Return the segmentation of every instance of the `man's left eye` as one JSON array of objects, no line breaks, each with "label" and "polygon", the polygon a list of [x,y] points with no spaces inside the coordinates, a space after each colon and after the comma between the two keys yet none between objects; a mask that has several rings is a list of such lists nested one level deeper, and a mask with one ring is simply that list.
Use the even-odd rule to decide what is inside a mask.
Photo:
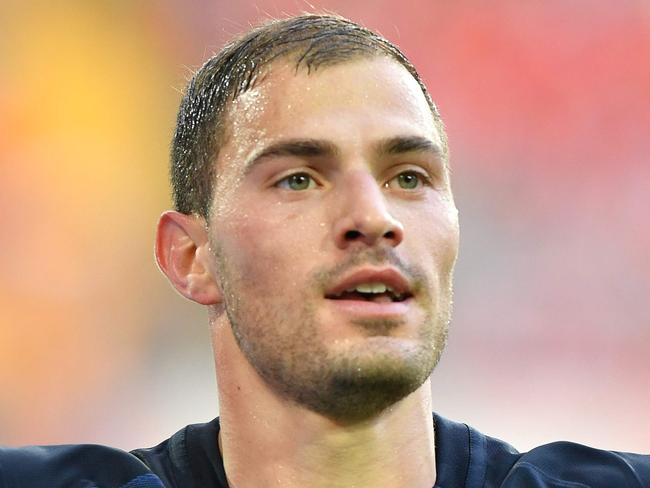
[{"label": "man's left eye", "polygon": [[275,186],[279,188],[295,191],[302,191],[315,188],[316,187],[316,183],[312,177],[307,173],[302,172],[293,174],[286,177],[277,182]]},{"label": "man's left eye", "polygon": [[388,188],[396,188],[406,190],[415,190],[420,188],[427,183],[427,177],[416,171],[405,171],[400,173],[388,181],[385,185]]}]

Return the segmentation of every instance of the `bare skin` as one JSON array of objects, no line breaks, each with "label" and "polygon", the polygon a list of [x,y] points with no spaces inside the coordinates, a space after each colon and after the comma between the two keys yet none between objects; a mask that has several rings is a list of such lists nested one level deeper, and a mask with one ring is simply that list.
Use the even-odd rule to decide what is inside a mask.
[{"label": "bare skin", "polygon": [[434,431],[431,416],[430,384],[427,380],[421,388],[377,417],[350,427],[342,427],[322,416],[295,405],[288,405],[272,393],[241,354],[234,340],[224,327],[215,343],[217,371],[224,362],[230,365],[218,375],[221,428],[220,443],[230,486],[237,488],[256,487],[262,486],[332,488],[347,487],[432,488],[435,481]]},{"label": "bare skin", "polygon": [[[167,211],[159,223],[156,252],[160,267],[181,294],[208,307],[218,382],[221,425],[220,446],[229,483],[234,488],[269,486],[431,488],[435,481],[434,431],[429,378],[443,348],[451,302],[451,276],[458,249],[458,221],[438,133],[425,99],[414,79],[398,64],[384,57],[344,62],[309,74],[297,71],[290,62],[275,62],[257,86],[237,99],[230,110],[230,131],[217,161],[218,179],[210,221]],[[388,300],[342,300],[333,292],[351,276],[364,276],[353,282],[377,282],[382,275],[408,290],[408,298],[396,302]]]}]

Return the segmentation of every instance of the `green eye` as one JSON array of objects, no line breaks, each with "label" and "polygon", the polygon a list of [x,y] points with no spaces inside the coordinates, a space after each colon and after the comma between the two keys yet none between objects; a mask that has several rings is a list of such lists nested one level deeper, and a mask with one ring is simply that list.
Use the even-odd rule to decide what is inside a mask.
[{"label": "green eye", "polygon": [[294,191],[301,191],[313,188],[315,187],[315,182],[309,174],[305,173],[296,173],[286,177],[278,182],[277,185],[278,187]]},{"label": "green eye", "polygon": [[401,188],[406,189],[413,189],[417,188],[420,181],[419,177],[415,173],[411,172],[405,172],[398,175],[398,183]]},{"label": "green eye", "polygon": [[413,171],[406,171],[401,173],[396,176],[389,182],[388,182],[387,186],[392,186],[391,183],[396,182],[400,189],[411,190],[417,189],[422,183],[422,178],[417,172]]}]

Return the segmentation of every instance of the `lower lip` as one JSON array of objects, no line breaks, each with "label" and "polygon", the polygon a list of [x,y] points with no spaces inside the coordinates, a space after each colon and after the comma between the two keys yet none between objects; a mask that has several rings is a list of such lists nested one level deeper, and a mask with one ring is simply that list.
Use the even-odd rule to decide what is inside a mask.
[{"label": "lower lip", "polygon": [[361,300],[343,300],[327,299],[330,304],[337,310],[344,313],[357,316],[380,318],[384,318],[402,316],[406,314],[411,306],[413,299],[409,298],[400,302],[389,302],[379,303],[371,301]]}]

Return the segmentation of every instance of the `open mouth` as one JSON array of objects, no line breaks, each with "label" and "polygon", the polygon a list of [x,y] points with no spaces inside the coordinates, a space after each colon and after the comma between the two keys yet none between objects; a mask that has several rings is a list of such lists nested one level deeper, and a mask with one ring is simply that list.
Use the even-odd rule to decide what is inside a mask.
[{"label": "open mouth", "polygon": [[392,304],[396,305],[410,299],[414,296],[410,282],[399,270],[391,267],[378,268],[366,266],[352,271],[332,285],[325,293],[325,298],[338,301],[341,305],[350,306],[356,306],[368,302],[385,306],[381,310]]},{"label": "open mouth", "polygon": [[398,292],[382,283],[369,283],[365,284],[360,284],[353,288],[345,290],[339,293],[326,295],[326,299],[341,300],[368,301],[379,303],[401,302],[411,297],[410,293],[406,292]]}]

